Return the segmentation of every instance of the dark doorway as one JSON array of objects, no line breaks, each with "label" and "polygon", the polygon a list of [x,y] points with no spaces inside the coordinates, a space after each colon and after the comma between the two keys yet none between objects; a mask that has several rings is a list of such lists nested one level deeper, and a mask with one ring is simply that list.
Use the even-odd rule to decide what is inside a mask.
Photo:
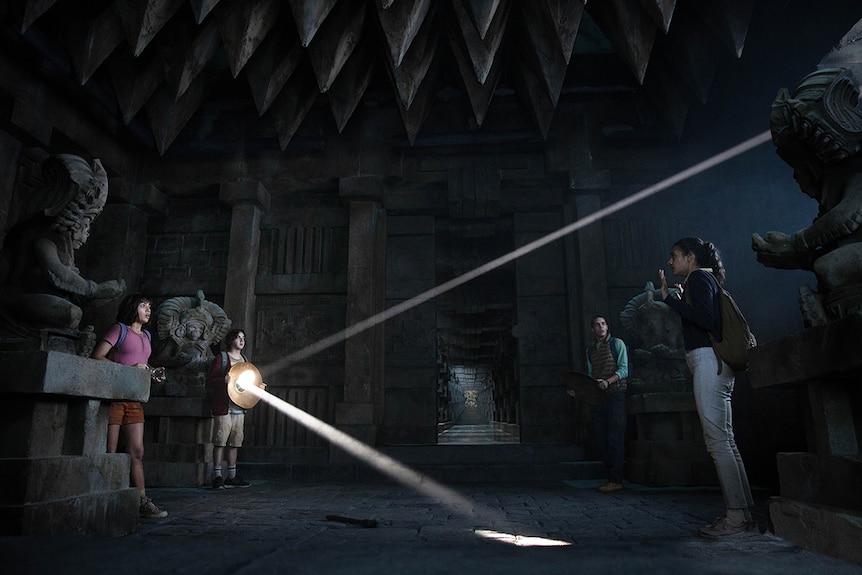
[{"label": "dark doorway", "polygon": [[[519,443],[517,415],[517,385],[515,379],[515,345],[511,332],[513,324],[515,295],[513,266],[509,264],[485,274],[437,298],[438,430],[438,444]],[[472,270],[512,250],[511,221],[503,220],[440,221],[437,226],[437,281],[438,285]]]}]

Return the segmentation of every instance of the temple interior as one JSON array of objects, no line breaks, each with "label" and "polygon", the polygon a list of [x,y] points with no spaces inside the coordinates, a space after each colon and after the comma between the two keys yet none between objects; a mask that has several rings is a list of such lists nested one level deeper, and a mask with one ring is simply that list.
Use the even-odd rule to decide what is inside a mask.
[{"label": "temple interior", "polygon": [[[54,533],[73,522],[58,502],[78,497],[103,513],[82,531],[120,535],[134,530],[136,518],[125,510],[124,461],[104,458],[105,405],[113,398],[144,398],[146,483],[150,486],[204,486],[212,474],[211,420],[202,378],[228,325],[246,331],[246,350],[272,394],[355,439],[427,470],[470,463],[473,456],[542,463],[597,461],[590,435],[590,404],[566,394],[566,374],[584,371],[590,318],[605,314],[612,334],[626,341],[633,364],[627,402],[626,481],[648,485],[716,485],[715,471],[704,446],[689,374],[679,352],[679,328],[656,300],[659,276],[676,239],[696,235],[717,245],[727,269],[726,284],[758,339],[748,371],[736,373],[732,424],[752,483],[814,508],[862,514],[862,495],[849,488],[862,478],[859,375],[862,297],[859,259],[776,263],[753,247],[753,234],[796,233],[842,201],[842,197],[808,197],[800,165],[778,153],[770,133],[780,89],[800,99],[799,83],[819,69],[848,71],[823,98],[838,140],[861,141],[862,5],[856,0],[293,0],[1,1],[0,12],[0,242],[5,256],[0,267],[0,365],[11,371],[0,393],[21,414],[3,423],[1,466],[23,470],[19,497],[2,506],[4,535]],[[339,477],[362,466],[312,429],[263,401],[247,412],[239,466],[245,476]],[[49,271],[25,249],[38,233],[25,227],[35,213],[53,217],[63,208],[51,183],[57,155],[89,178],[103,182],[107,197],[80,199],[86,226],[59,257],[69,274],[43,292],[26,289]],[[153,382],[89,359],[92,344],[115,322],[121,296],[136,291],[153,298],[153,364],[166,367],[166,381]],[[52,482],[60,457],[75,469],[101,468],[109,483],[78,482],[67,491],[31,488]],[[838,245],[857,243],[862,204],[856,203]],[[195,336],[183,322],[192,309],[203,319]],[[833,169],[852,172],[859,145]],[[816,532],[814,513],[799,520]]]}]

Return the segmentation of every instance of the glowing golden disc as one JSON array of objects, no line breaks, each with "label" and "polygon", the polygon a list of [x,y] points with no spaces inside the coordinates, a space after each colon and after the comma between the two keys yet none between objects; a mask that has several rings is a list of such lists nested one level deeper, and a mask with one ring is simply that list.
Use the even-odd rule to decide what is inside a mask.
[{"label": "glowing golden disc", "polygon": [[266,385],[263,383],[261,375],[257,368],[250,362],[241,362],[233,365],[230,369],[228,373],[230,380],[228,384],[228,393],[231,400],[238,406],[244,409],[250,409],[256,405],[260,399],[258,396],[250,392],[246,392],[245,389],[253,385],[261,389],[265,389]]}]

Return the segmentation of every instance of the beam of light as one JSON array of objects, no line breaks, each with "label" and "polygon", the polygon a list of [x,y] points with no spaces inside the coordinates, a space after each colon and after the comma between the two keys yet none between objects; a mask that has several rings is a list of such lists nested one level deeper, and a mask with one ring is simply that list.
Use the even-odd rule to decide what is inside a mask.
[{"label": "beam of light", "polygon": [[294,352],[269,365],[277,369],[307,358],[342,342],[355,335],[373,327],[440,295],[586,226],[651,196],[771,140],[771,134],[768,130],[673,175],[649,187],[582,218],[556,231],[535,240],[513,251],[400,303],[356,323],[300,350]]},{"label": "beam of light", "polygon": [[484,529],[475,529],[474,533],[484,538],[520,547],[537,546],[541,546],[545,547],[552,546],[569,546],[573,544],[566,541],[546,538],[535,536],[526,536]]},{"label": "beam of light", "polygon": [[[472,518],[484,524],[490,525],[506,519],[502,512],[482,506],[451,489],[418,472],[287,402],[253,384],[256,377],[251,370],[241,373],[235,385],[240,393],[248,392],[271,405],[282,413],[386,475],[405,486],[434,499],[462,517]],[[537,536],[503,533],[487,529],[476,528],[474,533],[484,538],[518,546],[566,546],[572,543]],[[240,381],[246,382],[246,386],[240,386]]]},{"label": "beam of light", "polygon": [[462,516],[489,519],[494,519],[491,510],[479,508],[476,503],[445,486],[403,464],[287,402],[254,385],[246,385],[237,391],[251,393],[274,407],[285,415],[381,472],[402,484],[437,500]]}]

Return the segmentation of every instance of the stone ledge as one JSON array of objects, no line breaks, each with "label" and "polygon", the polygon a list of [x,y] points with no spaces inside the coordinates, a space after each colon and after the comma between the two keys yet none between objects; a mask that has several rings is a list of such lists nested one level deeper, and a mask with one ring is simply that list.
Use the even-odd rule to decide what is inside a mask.
[{"label": "stone ledge", "polygon": [[61,352],[47,351],[29,351],[25,352],[0,352],[0,372],[8,375],[4,379],[1,392],[5,393],[44,394],[112,400],[145,401],[149,398],[150,382],[149,374],[144,370],[111,362],[99,361]]},{"label": "stone ledge", "polygon": [[781,497],[772,497],[769,501],[769,512],[772,525],[775,534],[801,547],[862,565],[862,547],[859,543],[862,539],[862,515],[847,512],[843,510],[821,505],[815,505]]},{"label": "stone ledge", "polygon": [[850,316],[825,325],[808,328],[779,339],[759,345],[749,352],[749,376],[752,387],[757,388],[794,385],[816,380],[858,374],[862,366],[862,355],[858,351],[859,342],[862,335],[862,317]]}]

